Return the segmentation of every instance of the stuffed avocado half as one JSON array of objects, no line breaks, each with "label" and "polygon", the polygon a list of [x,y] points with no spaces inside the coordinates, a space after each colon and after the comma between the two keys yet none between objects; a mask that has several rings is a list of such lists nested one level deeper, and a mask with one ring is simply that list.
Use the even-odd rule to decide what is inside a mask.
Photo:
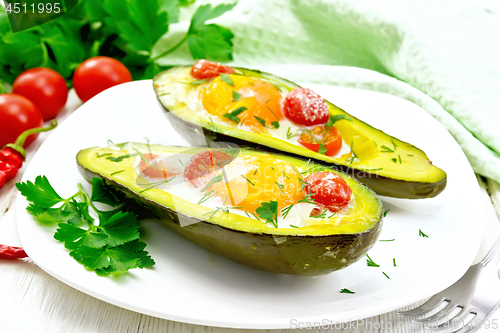
[{"label": "stuffed avocado half", "polygon": [[[182,66],[172,68],[156,75],[153,80],[153,85],[159,101],[167,112],[168,118],[178,132],[192,144],[200,146],[211,140],[233,141],[239,144],[254,147],[264,147],[316,161],[325,165],[332,166],[353,176],[370,187],[378,194],[392,197],[417,199],[435,197],[445,189],[447,177],[446,173],[441,169],[433,165],[424,152],[416,147],[391,136],[363,122],[327,101],[329,119],[322,127],[313,125],[298,125],[283,113],[285,98],[290,92],[300,88],[294,83],[268,73],[241,68],[233,68],[234,72],[207,79],[198,80],[191,75],[191,67]],[[331,155],[329,145],[317,141],[316,148],[314,144],[323,133],[319,133],[328,125],[340,137],[338,149]]]},{"label": "stuffed avocado half", "polygon": [[[346,267],[364,256],[377,240],[381,231],[383,210],[382,204],[373,191],[350,176],[329,168],[289,156],[250,149],[221,148],[217,149],[178,147],[128,143],[102,148],[95,147],[82,150],[77,154],[77,163],[82,174],[88,181],[97,176],[102,178],[112,191],[139,213],[144,212],[154,217],[172,231],[203,247],[238,263],[262,270],[279,273],[311,276],[327,274]],[[332,188],[336,195],[329,197]]]}]

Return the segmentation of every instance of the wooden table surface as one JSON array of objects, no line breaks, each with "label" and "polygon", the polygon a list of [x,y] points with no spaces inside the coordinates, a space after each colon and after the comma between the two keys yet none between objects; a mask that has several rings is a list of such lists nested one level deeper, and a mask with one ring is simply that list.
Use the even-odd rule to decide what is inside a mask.
[{"label": "wooden table surface", "polygon": [[[56,333],[105,332],[129,332],[133,333],[152,332],[257,332],[261,330],[241,330],[193,325],[161,319],[130,311],[107,303],[87,295],[68,286],[44,272],[29,259],[14,261],[0,261],[0,333],[15,333],[44,332]],[[14,181],[7,184],[0,192],[0,244],[21,246],[16,230],[15,213],[16,190],[13,184],[21,179],[24,169],[49,132],[41,135],[28,149],[27,162]],[[481,259],[500,235],[500,207],[500,185],[494,181],[477,177],[481,187],[484,207],[477,207],[473,209],[483,209],[487,211],[482,245],[477,255],[475,262]],[[344,328],[315,329],[311,332],[362,332],[366,333],[383,332],[424,332],[421,328],[397,316],[394,311],[373,317],[351,324],[344,324]],[[72,90],[66,107],[57,118],[61,122],[81,104]],[[484,326],[477,332],[500,332],[500,311],[498,308],[489,320],[489,328]],[[292,331],[293,330],[262,330],[276,333]],[[407,308],[412,308],[421,303],[420,302]],[[474,221],[470,221],[473,228]]]}]

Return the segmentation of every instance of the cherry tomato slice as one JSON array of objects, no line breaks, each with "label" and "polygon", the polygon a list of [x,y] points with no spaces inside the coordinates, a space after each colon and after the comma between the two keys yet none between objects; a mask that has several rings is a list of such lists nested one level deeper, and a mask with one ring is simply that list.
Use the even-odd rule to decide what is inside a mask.
[{"label": "cherry tomato slice", "polygon": [[184,175],[191,183],[197,187],[202,187],[205,185],[203,181],[200,180],[200,178],[222,168],[233,160],[233,157],[223,152],[214,150],[207,150],[193,155],[187,164],[184,171]]},{"label": "cherry tomato slice", "polygon": [[223,65],[219,63],[213,62],[207,60],[201,59],[196,62],[193,66],[191,70],[191,76],[197,80],[216,77],[222,73],[228,74],[236,72],[232,67]]},{"label": "cherry tomato slice", "polygon": [[180,173],[174,171],[162,160],[157,160],[158,155],[152,154],[143,154],[144,158],[150,163],[148,165],[142,158],[139,167],[140,173],[144,176],[152,178],[161,178],[166,179],[170,178],[179,174]]},{"label": "cherry tomato slice", "polygon": [[352,194],[351,188],[347,184],[343,178],[334,172],[323,171],[321,172],[317,172],[307,176],[305,180],[309,185],[306,185],[306,190],[308,194],[314,194],[310,197],[315,200],[317,204],[333,212],[335,212],[348,205]]},{"label": "cherry tomato slice", "polygon": [[[20,95],[14,94],[0,94],[0,147],[2,147],[9,143],[14,143],[19,135],[26,130],[37,127],[41,127],[43,122],[41,113],[36,105],[26,98]],[[25,142],[23,147],[27,147],[31,142],[37,138],[38,134],[34,134],[29,136]]]},{"label": "cherry tomato slice", "polygon": [[340,150],[342,146],[342,138],[338,130],[334,127],[327,128],[323,126],[317,126],[311,131],[304,131],[299,138],[298,142],[305,147],[313,151],[319,152],[320,147],[326,148],[326,152],[323,151],[319,153],[323,153],[328,156],[333,156],[337,154]]},{"label": "cherry tomato slice", "polygon": [[325,101],[320,95],[308,88],[300,87],[302,88],[297,88],[289,92],[283,103],[283,110],[286,117],[296,124],[308,126],[323,124],[327,122],[329,118],[329,113],[328,106]]},{"label": "cherry tomato slice", "polygon": [[59,73],[49,68],[38,67],[29,69],[20,74],[15,80],[12,87],[12,92],[24,96],[34,103],[39,109],[43,116],[44,121],[52,119],[62,110],[66,103],[68,95],[68,88],[65,80]]}]

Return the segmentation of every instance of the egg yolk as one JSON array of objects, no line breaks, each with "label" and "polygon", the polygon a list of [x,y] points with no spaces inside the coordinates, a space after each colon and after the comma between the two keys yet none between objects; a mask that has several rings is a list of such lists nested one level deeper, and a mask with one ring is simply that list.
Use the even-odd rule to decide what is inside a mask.
[{"label": "egg yolk", "polygon": [[[249,126],[255,132],[260,133],[266,129],[261,122],[264,121],[265,126],[272,127],[272,123],[280,120],[284,117],[281,111],[280,103],[282,96],[278,89],[269,83],[262,80],[240,75],[229,75],[232,81],[233,85],[222,80],[220,76],[213,79],[202,93],[202,103],[206,111],[211,114],[218,116],[229,123]],[[224,115],[244,107],[246,109],[233,117],[225,117]]]},{"label": "egg yolk", "polygon": [[290,164],[284,161],[271,156],[265,156],[255,157],[245,156],[236,160],[225,166],[223,170],[226,174],[227,182],[223,181],[213,184],[209,190],[215,190],[217,195],[228,205],[239,207],[244,210],[254,213],[263,202],[278,201],[278,211],[291,204],[295,204],[299,200],[304,197],[303,187],[301,181],[302,177],[296,168]]}]

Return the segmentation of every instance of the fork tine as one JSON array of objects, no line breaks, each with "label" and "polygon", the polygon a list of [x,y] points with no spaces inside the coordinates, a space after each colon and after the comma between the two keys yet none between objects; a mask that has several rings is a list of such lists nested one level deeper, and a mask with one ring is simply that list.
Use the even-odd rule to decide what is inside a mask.
[{"label": "fork tine", "polygon": [[438,321],[446,317],[449,317],[452,312],[458,307],[458,304],[449,302],[443,309],[431,316],[425,318],[415,319],[411,320],[415,322],[429,323],[433,322]]},{"label": "fork tine", "polygon": [[[430,332],[436,333],[445,332],[443,331],[449,332],[451,327],[453,333],[458,332],[463,333],[468,331],[463,329],[468,327],[466,326],[461,326],[463,323],[468,324],[470,321],[465,322],[465,319],[471,314],[477,315],[477,311],[470,306],[465,308],[464,308],[458,313],[447,321],[439,325]],[[471,320],[476,318],[474,316]]]},{"label": "fork tine", "polygon": [[429,300],[420,306],[416,308],[406,311],[397,312],[397,316],[398,315],[406,317],[416,317],[427,313],[437,308],[442,302],[447,300],[446,297],[441,296],[438,294],[429,299]]}]

